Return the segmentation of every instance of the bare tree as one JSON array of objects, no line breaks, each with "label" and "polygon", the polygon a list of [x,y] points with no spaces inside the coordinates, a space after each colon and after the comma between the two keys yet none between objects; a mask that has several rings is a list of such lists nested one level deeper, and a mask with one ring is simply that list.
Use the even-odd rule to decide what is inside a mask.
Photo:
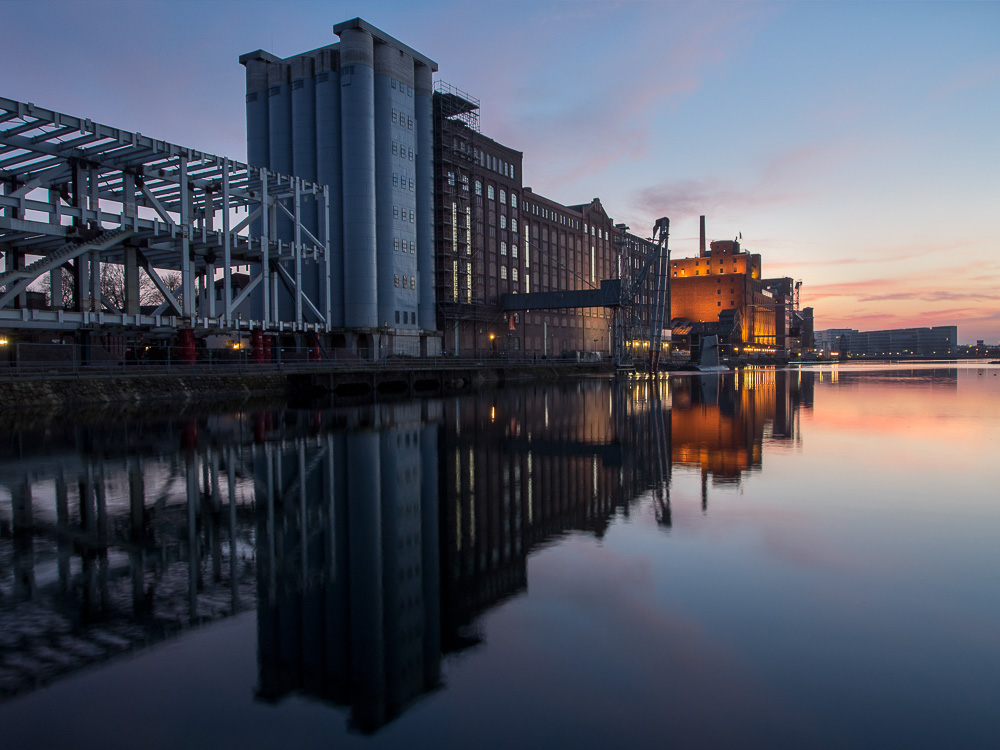
[{"label": "bare tree", "polygon": [[[102,263],[100,269],[100,293],[105,300],[119,310],[124,310],[126,305],[125,274],[123,265],[112,263]],[[157,306],[165,300],[163,295],[146,272],[140,269],[139,278],[139,306]],[[73,273],[64,266],[61,270],[62,280],[62,309],[70,309],[73,305]],[[174,271],[158,271],[157,274],[166,287],[180,299],[176,292],[180,288],[182,279],[180,272]],[[50,274],[44,274],[32,287],[46,294],[46,302],[52,307],[51,279]]]}]

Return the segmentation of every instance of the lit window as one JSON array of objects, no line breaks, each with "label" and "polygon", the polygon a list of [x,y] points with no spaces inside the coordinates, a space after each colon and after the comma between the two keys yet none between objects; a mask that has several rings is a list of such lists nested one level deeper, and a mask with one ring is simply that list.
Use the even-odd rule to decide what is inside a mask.
[{"label": "lit window", "polygon": [[[502,229],[506,229],[507,225],[507,219],[506,215],[501,214],[500,219],[500,228]],[[501,194],[502,196],[502,191]]]},{"label": "lit window", "polygon": [[482,194],[482,185],[481,181],[477,180],[475,183],[475,194],[481,196]]},{"label": "lit window", "polygon": [[517,221],[516,219],[511,219],[511,231],[515,233],[517,233],[518,230]]},{"label": "lit window", "polygon": [[495,193],[494,188],[491,184],[488,187],[488,199],[493,200],[495,199]]},{"label": "lit window", "polygon": [[455,176],[453,172],[449,172],[447,173],[448,185],[450,186],[454,186],[455,184]]},{"label": "lit window", "polygon": [[503,241],[501,241],[500,246],[500,253],[503,257],[507,255],[507,243]]},{"label": "lit window", "polygon": [[507,278],[507,269],[505,266],[501,266],[501,279],[506,280]]}]

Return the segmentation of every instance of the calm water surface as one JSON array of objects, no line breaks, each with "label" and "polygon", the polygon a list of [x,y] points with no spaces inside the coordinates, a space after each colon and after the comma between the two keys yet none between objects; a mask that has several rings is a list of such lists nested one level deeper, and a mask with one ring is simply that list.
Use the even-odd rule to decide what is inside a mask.
[{"label": "calm water surface", "polygon": [[828,747],[995,747],[1000,702],[1000,366],[773,369],[624,383],[596,381],[352,409],[271,408],[231,414],[155,415],[143,422],[105,415],[6,421],[0,453],[0,739],[3,748],[531,746]]}]

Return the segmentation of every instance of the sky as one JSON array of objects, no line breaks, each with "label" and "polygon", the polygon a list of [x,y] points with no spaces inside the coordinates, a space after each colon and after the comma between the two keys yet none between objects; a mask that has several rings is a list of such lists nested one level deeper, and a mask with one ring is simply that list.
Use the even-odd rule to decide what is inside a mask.
[{"label": "sky", "polygon": [[743,248],[762,255],[764,276],[802,280],[801,305],[814,307],[816,329],[958,325],[959,343],[1000,342],[1000,254],[993,224],[1000,217],[1000,2],[666,2],[623,0],[444,1],[84,0],[0,0],[0,54],[7,68],[0,95],[225,156],[245,159],[245,72],[238,55],[261,48],[284,58],[335,42],[332,25],[358,16],[439,63],[437,78],[480,98],[482,133],[524,153],[523,185],[567,206],[599,198],[611,217],[648,237],[657,217],[670,216],[672,256],[697,256],[699,215],[706,215],[708,240],[743,237]]}]

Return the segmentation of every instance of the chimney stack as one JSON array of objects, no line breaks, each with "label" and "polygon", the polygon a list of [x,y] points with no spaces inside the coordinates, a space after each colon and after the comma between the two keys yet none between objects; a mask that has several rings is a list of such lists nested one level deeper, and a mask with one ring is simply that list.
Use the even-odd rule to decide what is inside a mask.
[{"label": "chimney stack", "polygon": [[701,257],[705,255],[706,245],[705,215],[700,215],[700,241],[699,248]]}]

